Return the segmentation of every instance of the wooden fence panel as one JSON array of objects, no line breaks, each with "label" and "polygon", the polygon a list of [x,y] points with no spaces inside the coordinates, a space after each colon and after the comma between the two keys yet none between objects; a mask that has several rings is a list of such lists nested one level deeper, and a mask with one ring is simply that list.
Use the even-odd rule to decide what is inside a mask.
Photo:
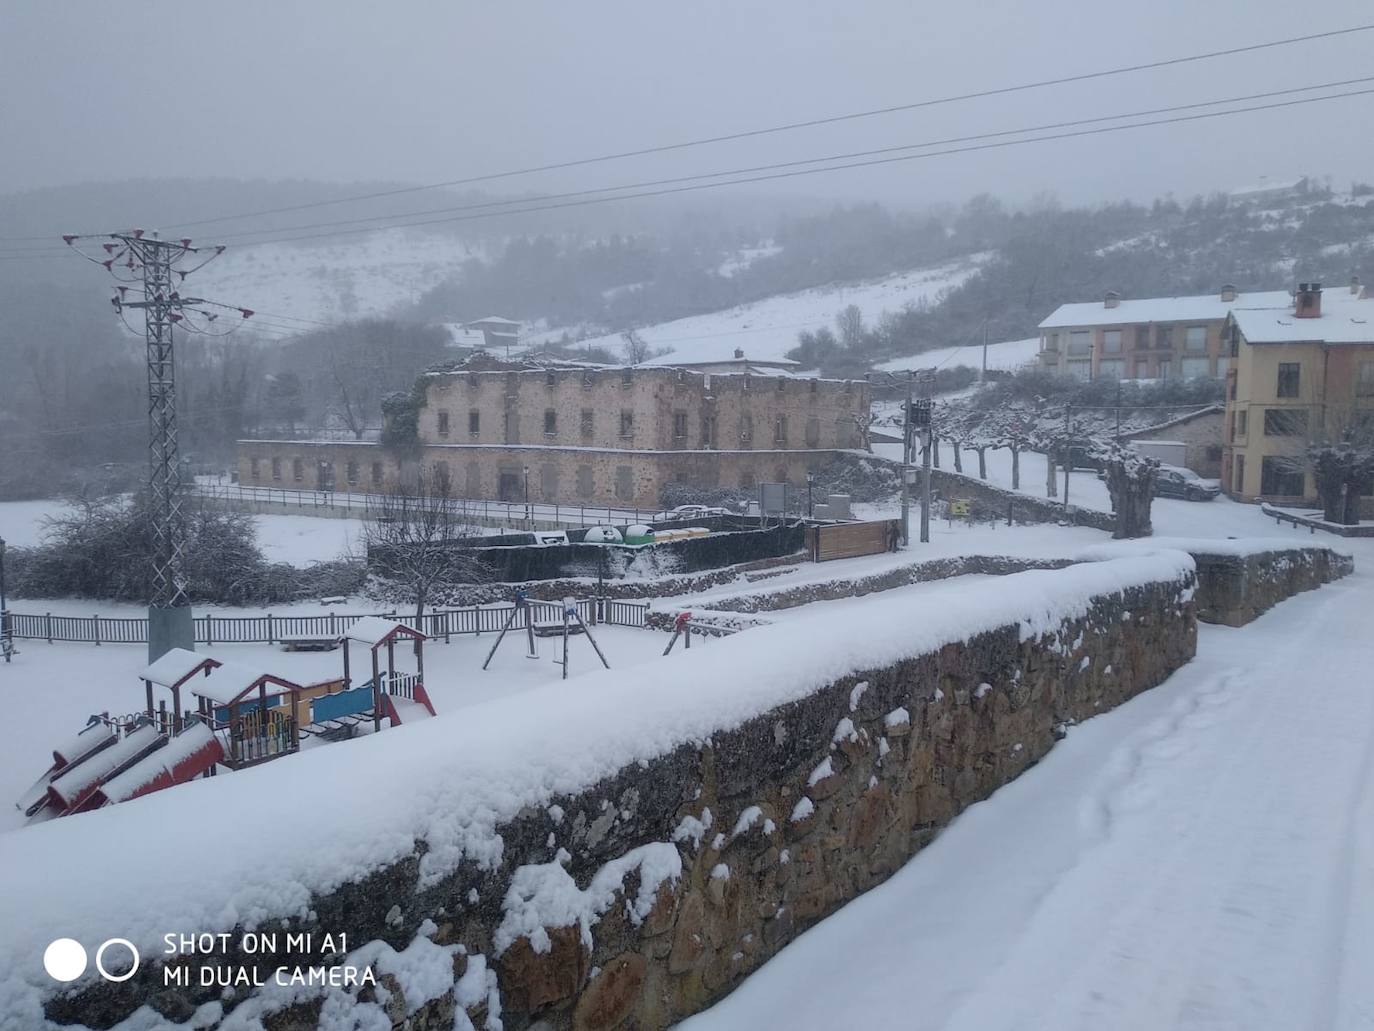
[{"label": "wooden fence panel", "polygon": [[878,520],[874,521],[823,525],[814,528],[813,556],[817,562],[882,553],[893,549],[899,534],[899,526],[897,520]]}]

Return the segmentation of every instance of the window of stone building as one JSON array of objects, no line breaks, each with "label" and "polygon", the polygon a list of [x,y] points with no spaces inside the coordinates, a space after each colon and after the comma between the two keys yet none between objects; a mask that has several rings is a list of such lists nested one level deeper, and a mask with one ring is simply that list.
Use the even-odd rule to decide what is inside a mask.
[{"label": "window of stone building", "polygon": [[1374,396],[1374,360],[1361,360],[1358,365],[1358,373],[1356,381],[1356,395],[1362,397]]},{"label": "window of stone building", "polygon": [[469,411],[468,422],[469,434],[473,436],[480,436],[480,427],[481,419],[479,410],[473,409]]},{"label": "window of stone building", "polygon": [[740,418],[739,440],[742,447],[750,447],[753,439],[753,422],[751,413],[743,413]]},{"label": "window of stone building", "polygon": [[1290,456],[1262,456],[1261,463],[1261,494],[1268,496],[1298,497],[1304,494],[1305,476],[1301,467]]},{"label": "window of stone building", "polygon": [[777,389],[778,393],[784,393],[786,389],[786,380],[780,376],[777,379]]},{"label": "window of stone building", "polygon": [[465,496],[469,498],[478,498],[482,496],[480,463],[471,461],[466,464],[465,477]]},{"label": "window of stone building", "polygon": [[256,457],[252,457],[250,460],[250,475],[252,479],[257,480],[260,474],[260,459]]},{"label": "window of stone building", "polygon": [[475,390],[480,388],[481,382],[480,378],[476,372],[469,372],[467,379],[467,384],[469,388]]},{"label": "window of stone building", "polygon": [[437,432],[440,437],[447,437],[449,434],[449,413],[445,410],[439,410],[437,413]]},{"label": "window of stone building", "polygon": [[384,474],[383,463],[379,461],[375,461],[371,463],[371,482],[372,486],[381,487],[384,481]]},{"label": "window of stone building", "polygon": [[634,429],[634,415],[633,410],[623,409],[620,411],[619,428],[619,435],[623,438],[629,438],[633,437]]},{"label": "window of stone building", "polygon": [[540,482],[541,500],[552,503],[559,500],[559,470],[555,464],[549,463],[540,467]]},{"label": "window of stone building", "polygon": [[1207,346],[1207,331],[1205,326],[1188,326],[1185,331],[1185,350],[1193,352],[1205,351]]},{"label": "window of stone building", "polygon": [[292,458],[292,472],[293,480],[299,482],[304,480],[304,464],[302,458]]},{"label": "window of stone building", "polygon": [[774,426],[774,443],[785,446],[788,442],[787,423],[787,416],[782,414],[775,415]]},{"label": "window of stone building", "polygon": [[820,420],[816,417],[811,417],[807,420],[805,432],[805,438],[806,446],[813,448],[819,446],[820,434]]},{"label": "window of stone building", "polygon": [[1091,333],[1087,330],[1076,330],[1069,333],[1068,355],[1091,355]]},{"label": "window of stone building", "polygon": [[1104,354],[1119,354],[1122,349],[1122,330],[1104,330],[1102,338],[1102,349]]},{"label": "window of stone building", "polygon": [[585,388],[591,388],[595,382],[595,373],[590,370],[584,370],[582,377],[582,386]]},{"label": "window of stone building", "polygon": [[742,390],[747,392],[751,390],[752,384],[752,377],[747,373],[745,373],[742,378]]},{"label": "window of stone building", "polygon": [[280,481],[282,477],[281,464],[281,459],[274,456],[271,460],[271,478],[275,481]]},{"label": "window of stone building", "polygon": [[819,391],[819,380],[814,378],[809,381],[809,392],[816,395]]},{"label": "window of stone building", "polygon": [[512,396],[518,394],[519,388],[519,380],[518,373],[512,370],[507,372],[505,378],[507,395]]},{"label": "window of stone building", "polygon": [[505,443],[520,443],[519,412],[513,408],[507,408],[504,413],[505,433]]},{"label": "window of stone building", "polygon": [[717,446],[716,438],[717,428],[716,415],[709,413],[703,413],[701,417],[701,448],[711,449]]},{"label": "window of stone building", "polygon": [[357,485],[359,478],[359,464],[355,461],[351,460],[346,463],[346,482],[351,486]]},{"label": "window of stone building", "polygon": [[1187,379],[1191,378],[1206,377],[1210,376],[1210,359],[1202,357],[1181,358],[1180,365],[1182,378]]},{"label": "window of stone building", "polygon": [[1138,326],[1135,331],[1135,345],[1137,349],[1148,349],[1150,346],[1150,326]]},{"label": "window of stone building", "polygon": [[621,370],[621,383],[622,387],[628,387],[632,385],[633,379],[633,369],[629,367],[626,367]]},{"label": "window of stone building", "polygon": [[674,440],[680,442],[686,440],[688,433],[688,413],[684,410],[675,410],[673,413],[673,434]]},{"label": "window of stone building", "polygon": [[580,432],[583,438],[589,438],[593,436],[594,432],[594,409],[588,408],[583,408],[580,413]]},{"label": "window of stone building", "polygon": [[551,387],[556,387],[558,380],[557,372],[553,370],[546,370],[545,378],[546,386]]},{"label": "window of stone building", "polygon": [[1156,326],[1156,347],[1162,349],[1172,349],[1173,345],[1173,326]]},{"label": "window of stone building", "polygon": [[555,409],[550,408],[545,410],[544,415],[544,434],[547,436],[553,436],[557,434],[557,413]]},{"label": "window of stone building", "polygon": [[1279,363],[1277,373],[1276,396],[1280,398],[1298,398],[1300,389],[1300,363]]},{"label": "window of stone building", "polygon": [[1264,436],[1304,436],[1308,429],[1308,413],[1306,409],[1296,408],[1270,408],[1264,410]]},{"label": "window of stone building", "polygon": [[578,497],[584,499],[592,498],[594,494],[594,486],[593,471],[591,465],[578,465],[576,472],[576,488]]},{"label": "window of stone building", "polygon": [[630,501],[634,500],[633,469],[630,465],[617,465],[615,476],[615,496],[617,500]]}]

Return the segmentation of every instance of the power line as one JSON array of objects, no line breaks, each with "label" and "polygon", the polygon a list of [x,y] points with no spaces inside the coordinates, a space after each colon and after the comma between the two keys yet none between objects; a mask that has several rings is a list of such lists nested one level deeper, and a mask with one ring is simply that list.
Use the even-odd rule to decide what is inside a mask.
[{"label": "power line", "polygon": [[462,178],[443,182],[376,192],[330,201],[320,201],[242,214],[222,216],[174,224],[170,228],[186,228],[232,220],[381,198],[582,166],[739,140],[966,101],[1174,66],[1340,36],[1374,29],[1372,23],[1340,29],[1191,55],[965,93],[831,116],[821,117],[760,128],[608,154]]},{"label": "power line", "polygon": [[[318,208],[514,177],[752,138],[849,121],[1056,86],[1181,65],[1348,35],[1374,29],[1374,22],[1332,30],[1195,54],[963,93],[837,115],[820,117],[666,144],[473,176],[433,183],[354,195],[346,197],[219,216],[171,224],[165,228],[183,229],[215,223]],[[44,241],[52,237],[40,236],[0,236],[3,241]]]},{"label": "power line", "polygon": [[[408,218],[487,210],[539,202],[591,196],[597,194],[656,187],[700,180],[894,153],[901,151],[959,144],[1073,127],[1251,101],[1371,82],[1374,76],[1355,78],[1205,101],[1044,124],[842,153],[689,175],[626,183],[610,186],[445,207],[425,210],[287,226],[272,230],[247,230],[225,234],[221,238],[225,240],[306,229],[379,223],[398,218]],[[389,228],[385,225],[369,226],[368,230]]]},{"label": "power line", "polygon": [[[1038,143],[1209,119],[1374,94],[1373,88],[1240,108],[1058,133],[1020,139],[997,141],[916,154],[906,154],[855,161],[818,168],[798,169],[713,182],[702,182],[604,197],[588,197],[550,204],[542,204],[493,212],[481,212],[368,227],[249,241],[251,245],[291,242],[373,232],[382,229],[412,228],[608,203],[792,178],[810,175]],[[727,171],[686,178],[712,178],[735,174]],[[782,163],[787,166],[813,161]],[[296,229],[315,228],[306,224]],[[319,223],[324,228],[332,223]]]}]

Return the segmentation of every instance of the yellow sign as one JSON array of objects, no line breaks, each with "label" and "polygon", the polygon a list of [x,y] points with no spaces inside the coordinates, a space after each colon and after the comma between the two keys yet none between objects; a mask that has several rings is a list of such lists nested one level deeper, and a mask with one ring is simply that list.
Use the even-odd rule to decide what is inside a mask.
[{"label": "yellow sign", "polygon": [[949,511],[951,516],[967,517],[970,513],[970,502],[967,500],[951,500],[949,504]]}]

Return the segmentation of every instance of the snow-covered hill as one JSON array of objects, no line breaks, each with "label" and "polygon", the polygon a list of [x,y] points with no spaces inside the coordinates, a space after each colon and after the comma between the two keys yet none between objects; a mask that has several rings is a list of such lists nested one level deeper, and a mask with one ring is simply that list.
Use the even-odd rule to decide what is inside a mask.
[{"label": "snow-covered hill", "polygon": [[[892,360],[875,366],[880,370],[891,371],[952,367],[962,365],[979,369],[983,359],[981,345],[974,345],[940,348]],[[987,347],[987,369],[1013,371],[1035,363],[1039,347],[1039,338],[1032,337],[1024,339],[992,343]]]},{"label": "snow-covered hill", "polygon": [[[977,255],[965,260],[901,272],[873,280],[837,284],[776,296],[729,309],[639,328],[638,333],[651,347],[668,351],[667,358],[683,361],[710,361],[730,359],[738,347],[747,357],[759,360],[778,360],[797,345],[799,332],[835,326],[835,315],[851,304],[859,307],[867,324],[875,323],[884,312],[894,312],[909,304],[935,303],[942,292],[960,284],[975,272],[988,255]],[[585,345],[618,352],[621,344],[620,334],[608,334],[580,342]],[[530,338],[531,347],[561,337],[563,329],[546,331]]]},{"label": "snow-covered hill", "polygon": [[198,294],[275,315],[325,322],[385,314],[399,305],[412,303],[424,292],[454,274],[465,260],[485,257],[480,245],[446,235],[412,230],[396,229],[343,239],[233,247],[194,276]]}]

